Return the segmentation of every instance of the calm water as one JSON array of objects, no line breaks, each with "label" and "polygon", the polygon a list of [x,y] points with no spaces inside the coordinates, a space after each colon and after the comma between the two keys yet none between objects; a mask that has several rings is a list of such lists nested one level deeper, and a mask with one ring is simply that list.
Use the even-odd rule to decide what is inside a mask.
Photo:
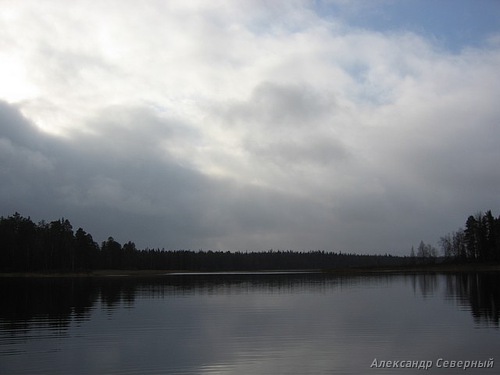
[{"label": "calm water", "polygon": [[[330,374],[364,374],[461,373],[462,369],[436,368],[436,360],[500,360],[500,274],[495,273],[443,275],[428,274],[408,275],[332,276],[316,274],[279,275],[179,275],[150,279],[114,278],[78,279],[0,279],[0,374]],[[369,367],[376,361],[433,361],[431,370]],[[500,367],[499,363],[492,369],[467,369],[468,374],[495,374]]]}]

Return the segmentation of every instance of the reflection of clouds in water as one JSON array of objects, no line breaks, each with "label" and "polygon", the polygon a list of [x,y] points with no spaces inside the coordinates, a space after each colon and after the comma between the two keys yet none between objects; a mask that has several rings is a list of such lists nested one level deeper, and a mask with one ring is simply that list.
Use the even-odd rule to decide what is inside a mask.
[{"label": "reflection of clouds in water", "polygon": [[[231,361],[226,357],[225,362],[203,367],[204,373],[213,373],[214,368],[229,367],[238,374],[271,373],[323,373],[341,368],[351,369],[375,357],[391,359],[409,358],[415,360],[421,358],[433,358],[437,352],[443,355],[463,355],[462,348],[448,345],[450,338],[460,343],[467,342],[464,332],[457,327],[468,327],[466,316],[444,304],[427,289],[425,298],[415,297],[408,293],[408,287],[401,284],[397,278],[376,288],[354,287],[343,289],[329,288],[325,291],[304,295],[297,299],[295,294],[278,296],[272,300],[272,309],[261,315],[257,306],[266,305],[271,296],[256,295],[252,300],[231,299],[211,301],[209,309],[223,306],[228,315],[210,314],[221,319],[216,325],[224,326],[223,332],[230,332],[239,337],[254,338],[251,342],[237,343],[231,342],[231,335],[227,336]],[[234,307],[246,311],[254,311],[253,316],[234,314]],[[257,349],[262,347],[271,348],[273,355]],[[208,329],[217,338],[222,331]],[[417,283],[425,286],[428,282],[417,279]],[[439,284],[435,278],[431,278],[433,287]],[[213,320],[205,321],[201,320],[208,325],[214,325]]]},{"label": "reflection of clouds in water", "polygon": [[[480,293],[487,292],[483,283],[497,280],[490,277],[458,275],[391,275],[344,277],[316,275],[254,277],[249,275],[218,277],[205,276],[146,279],[116,278],[75,280],[25,281],[22,288],[15,289],[12,281],[2,280],[2,300],[12,302],[1,306],[0,344],[5,344],[5,322],[15,325],[20,321],[28,322],[20,334],[24,340],[10,343],[13,349],[49,351],[53,360],[38,364],[40,371],[52,372],[51,362],[72,373],[133,372],[137,373],[258,374],[283,373],[292,374],[365,373],[374,358],[390,360],[438,358],[461,359],[485,359],[498,344],[498,337],[489,330],[476,330],[469,313],[447,302],[451,296],[441,294],[443,289],[460,299],[460,292],[447,286],[455,285],[464,287],[463,280],[469,280],[468,287],[482,285]],[[3,373],[11,368],[23,368],[22,358],[6,357],[1,352]],[[42,321],[65,322],[57,337],[45,335],[50,328]],[[8,313],[32,308],[24,316]],[[76,305],[86,319],[76,319]],[[476,285],[469,281],[477,278],[485,281]],[[32,302],[24,305],[18,301],[27,299]],[[82,365],[75,370],[75,363]]]},{"label": "reflection of clouds in water", "polygon": [[[230,368],[232,373],[246,374],[293,373],[323,373],[339,366],[335,354],[339,338],[334,327],[339,323],[337,314],[333,313],[331,296],[312,292],[312,295],[301,294],[299,300],[294,293],[256,295],[213,297],[205,299],[204,311],[208,312],[209,319],[205,319],[206,315],[201,316],[199,324],[204,336],[208,337],[212,344],[224,347],[225,354],[223,362],[201,367],[202,373],[211,373],[218,368]],[[344,360],[349,358],[343,355]]]}]

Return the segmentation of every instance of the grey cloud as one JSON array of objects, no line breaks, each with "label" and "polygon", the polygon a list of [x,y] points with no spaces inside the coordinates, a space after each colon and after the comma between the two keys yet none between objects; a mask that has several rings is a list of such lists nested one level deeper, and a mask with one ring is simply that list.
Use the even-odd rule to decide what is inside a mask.
[{"label": "grey cloud", "polygon": [[[439,237],[462,226],[467,216],[481,210],[497,210],[500,175],[495,165],[500,158],[496,140],[500,135],[500,128],[489,120],[494,108],[482,113],[475,112],[475,122],[469,122],[469,118],[462,116],[453,116],[446,110],[436,108],[428,119],[424,116],[401,118],[401,122],[386,113],[386,118],[393,122],[392,126],[380,126],[365,130],[370,142],[366,143],[365,155],[371,156],[365,163],[356,166],[357,183],[342,193],[342,199],[335,202],[336,216],[344,218],[349,222],[357,225],[368,238],[378,238],[374,246],[384,243],[387,248],[394,249],[404,243],[417,245],[422,238],[437,242]],[[353,238],[352,245],[357,241]],[[401,109],[395,108],[396,113]]]},{"label": "grey cloud", "polygon": [[[50,182],[51,177],[57,172],[58,165],[52,154],[57,152],[57,145],[47,136],[24,118],[17,108],[12,107],[5,103],[0,101],[0,148],[1,162],[0,166],[1,180],[0,187],[2,194],[2,207],[14,207],[20,202],[27,198],[39,201],[42,206],[47,202],[45,198],[51,195]],[[29,194],[35,189],[37,193],[33,197]]]},{"label": "grey cloud", "polygon": [[371,153],[379,164],[376,168],[384,179],[400,185],[400,189],[431,199],[435,198],[443,204],[448,201],[450,205],[474,204],[482,209],[486,209],[487,202],[494,202],[500,186],[500,176],[495,165],[500,158],[496,140],[500,137],[500,129],[496,123],[487,118],[495,111],[492,107],[486,114],[476,113],[474,122],[457,116],[440,117],[440,111],[436,111],[433,118],[407,124],[404,129],[393,128],[373,135],[374,144],[382,149]]},{"label": "grey cloud", "polygon": [[[176,222],[193,221],[196,225],[196,220],[183,218],[192,214],[188,206],[182,207],[190,197],[198,195],[197,188],[205,185],[205,177],[193,171],[182,167],[167,155],[161,160],[154,152],[153,141],[147,143],[142,135],[149,125],[146,117],[144,125],[134,132],[130,129],[125,133],[116,128],[105,136],[81,135],[76,139],[71,140],[54,138],[41,133],[16,110],[4,104],[2,114],[1,152],[12,154],[10,159],[3,159],[2,164],[2,214],[7,215],[16,211],[42,219],[53,219],[63,216],[73,220],[76,225],[83,226],[100,238],[115,233],[122,239],[134,239],[133,223],[137,224],[137,232],[141,232],[144,220],[154,221],[166,215],[173,223],[164,223],[167,227],[162,230],[156,226],[158,233],[168,233]],[[21,157],[26,154],[36,155],[38,159],[50,161],[50,170],[46,168],[36,173],[31,159]],[[136,240],[148,246],[148,240],[143,237]],[[160,235],[150,240],[158,245]],[[22,132],[9,131],[17,126]]]},{"label": "grey cloud", "polygon": [[[240,249],[259,250],[293,244],[301,230],[312,227],[312,208],[307,208],[307,202],[264,188],[208,176],[186,165],[167,152],[163,154],[157,146],[165,138],[180,136],[176,125],[137,109],[129,113],[123,108],[115,126],[104,126],[99,134],[85,133],[75,139],[55,138],[40,132],[14,108],[4,104],[1,122],[10,126],[2,127],[2,145],[17,140],[25,145],[26,151],[51,161],[51,170],[35,174],[29,160],[11,161],[22,154],[20,147],[7,149],[13,156],[0,170],[2,183],[1,214],[8,215],[18,211],[35,219],[53,220],[63,216],[69,219],[75,227],[81,226],[94,235],[96,240],[102,240],[111,235],[120,241],[134,240],[140,246],[175,248],[221,248],[225,250]],[[22,133],[8,132],[13,122],[24,129]],[[127,121],[136,124],[141,119],[141,126],[127,127]],[[297,235],[286,238],[295,228]]]},{"label": "grey cloud", "polygon": [[251,100],[254,104],[255,113],[262,113],[265,118],[268,122],[276,125],[290,123],[297,125],[309,126],[311,122],[322,117],[323,114],[331,111],[335,106],[335,102],[332,97],[319,93],[312,88],[304,85],[283,85],[267,82],[258,86],[254,91]]},{"label": "grey cloud", "polygon": [[[464,217],[478,210],[496,209],[500,179],[495,167],[500,157],[498,150],[498,46],[492,42],[487,49],[470,49],[454,55],[438,49],[429,41],[413,33],[375,34],[342,26],[337,17],[317,18],[310,7],[284,1],[270,9],[265,2],[249,2],[219,10],[206,3],[168,6],[107,3],[91,9],[82,3],[72,4],[70,9],[33,2],[19,11],[20,23],[6,21],[6,63],[19,63],[20,68],[11,81],[17,90],[3,89],[1,94],[11,102],[18,99],[25,118],[15,106],[0,102],[0,214],[7,215],[15,211],[49,220],[64,216],[101,239],[111,235],[122,241],[133,239],[141,246],[257,249],[278,248],[407,252],[412,243],[437,241],[439,236],[463,224]],[[66,130],[64,138],[50,136],[36,128],[35,123],[53,131]],[[280,13],[279,25],[270,22]]]},{"label": "grey cloud", "polygon": [[80,134],[79,140],[84,139],[96,145],[108,139],[106,151],[116,157],[134,159],[141,159],[141,155],[161,157],[161,149],[165,152],[177,147],[192,148],[200,141],[200,135],[186,124],[170,118],[164,118],[157,115],[151,109],[131,106],[113,106],[100,111],[87,124],[88,128],[86,134]]},{"label": "grey cloud", "polygon": [[58,46],[45,45],[43,48],[39,48],[37,58],[43,62],[43,69],[37,69],[37,73],[31,73],[40,84],[47,87],[56,85],[59,90],[69,90],[71,95],[71,88],[77,85],[81,85],[85,82],[88,83],[90,77],[102,77],[106,76],[109,81],[110,76],[122,75],[121,69],[117,66],[112,66],[102,58],[95,55],[91,55],[89,52],[65,50]]},{"label": "grey cloud", "polygon": [[[398,135],[388,129],[373,129],[371,146],[378,148],[366,150],[373,159],[365,160],[331,139],[322,139],[313,135],[291,142],[271,136],[266,144],[247,145],[252,155],[252,163],[275,163],[282,169],[303,168],[275,184],[260,185],[241,180],[206,175],[185,158],[204,138],[187,124],[158,115],[146,108],[111,107],[92,120],[87,132],[73,133],[73,138],[56,138],[41,132],[12,106],[2,102],[0,106],[0,142],[1,216],[18,211],[35,219],[53,220],[65,216],[77,227],[82,226],[100,241],[111,235],[121,242],[132,240],[140,247],[151,247],[236,250],[265,250],[271,248],[303,250],[316,249],[349,251],[406,253],[422,239],[430,242],[462,225],[465,217],[479,209],[496,209],[489,205],[496,200],[499,178],[494,168],[497,152],[495,147],[498,131],[496,127],[465,127],[448,143],[438,140],[424,144],[415,141],[411,132]],[[305,189],[299,195],[289,184],[318,184],[320,189]],[[314,177],[311,170],[316,166],[322,169],[320,181],[302,181]],[[445,169],[448,164],[458,168]]]},{"label": "grey cloud", "polygon": [[45,135],[37,129],[23,117],[19,110],[15,107],[10,105],[6,102],[0,101],[0,106],[1,132],[2,139],[8,139],[13,143],[20,147],[26,147],[32,149],[41,147],[44,143],[41,139],[46,139]]},{"label": "grey cloud", "polygon": [[247,101],[227,104],[226,108],[219,108],[215,110],[223,126],[238,128],[243,133],[242,144],[244,150],[261,163],[273,163],[289,167],[306,165],[323,167],[328,164],[346,160],[351,157],[349,149],[337,134],[337,130],[345,126],[337,116],[343,110],[337,104],[334,96],[306,85],[280,84],[269,82],[264,82],[256,87]]},{"label": "grey cloud", "polygon": [[254,89],[250,98],[245,102],[233,103],[228,108],[223,111],[222,115],[228,123],[234,125],[245,124],[251,121],[254,126],[261,126],[266,128],[271,132],[275,127],[282,131],[282,127],[300,127],[309,128],[321,121],[325,121],[328,115],[337,107],[334,96],[316,90],[312,87],[302,84],[282,84],[270,82],[263,82]]},{"label": "grey cloud", "polygon": [[339,162],[345,161],[350,157],[348,149],[339,140],[333,139],[320,139],[316,136],[306,136],[301,139],[285,139],[277,140],[273,139],[256,141],[250,141],[246,142],[246,150],[252,153],[256,158],[268,162],[274,162],[279,165],[287,165],[290,167],[296,166],[323,167],[333,166]]}]

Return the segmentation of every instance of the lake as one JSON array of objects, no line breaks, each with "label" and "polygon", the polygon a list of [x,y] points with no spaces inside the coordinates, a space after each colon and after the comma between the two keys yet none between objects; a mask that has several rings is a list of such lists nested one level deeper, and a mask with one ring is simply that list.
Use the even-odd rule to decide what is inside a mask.
[{"label": "lake", "polygon": [[301,374],[407,374],[418,373],[455,374],[472,365],[466,372],[476,374],[495,374],[500,366],[493,362],[500,359],[500,273],[330,275],[309,273],[234,274],[182,274],[148,278],[115,277],[87,278],[0,278],[0,374]]}]

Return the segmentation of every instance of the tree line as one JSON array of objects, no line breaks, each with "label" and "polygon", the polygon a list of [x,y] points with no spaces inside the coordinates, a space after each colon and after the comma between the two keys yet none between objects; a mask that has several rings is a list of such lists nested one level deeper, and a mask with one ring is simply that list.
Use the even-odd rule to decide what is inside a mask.
[{"label": "tree line", "polygon": [[465,229],[460,227],[457,231],[447,234],[440,239],[440,243],[443,253],[446,258],[467,262],[473,261],[476,262],[496,262],[500,261],[500,216],[495,218],[490,209],[485,213],[480,212],[474,215],[470,215],[465,222]]},{"label": "tree line", "polygon": [[[134,242],[130,241],[122,245],[111,237],[99,244],[93,240],[93,236],[79,227],[75,232],[69,220],[63,218],[48,223],[44,221],[37,223],[17,213],[7,217],[0,217],[0,272],[82,272],[103,269],[156,270],[223,271],[313,269],[327,269],[357,267],[401,266],[415,264],[415,259],[432,263],[437,256],[437,250],[421,241],[416,253],[412,247],[410,258],[387,255],[365,255],[318,251],[305,252],[273,250],[258,252],[205,251],[152,249],[138,250]],[[440,244],[445,258],[459,262],[500,262],[500,216],[495,218],[490,211],[469,216],[465,224],[465,229],[461,228],[440,238]]]},{"label": "tree line", "polygon": [[304,252],[272,250],[257,252],[206,251],[150,249],[138,250],[134,242],[130,241],[122,245],[111,236],[99,245],[92,236],[80,227],[75,232],[69,220],[63,218],[49,223],[42,221],[37,224],[16,212],[15,214],[7,217],[0,217],[0,272],[81,272],[102,269],[155,270],[226,271],[261,270],[322,269],[347,267],[396,266],[406,262],[407,258],[397,257],[389,255],[364,255],[319,251]]}]

